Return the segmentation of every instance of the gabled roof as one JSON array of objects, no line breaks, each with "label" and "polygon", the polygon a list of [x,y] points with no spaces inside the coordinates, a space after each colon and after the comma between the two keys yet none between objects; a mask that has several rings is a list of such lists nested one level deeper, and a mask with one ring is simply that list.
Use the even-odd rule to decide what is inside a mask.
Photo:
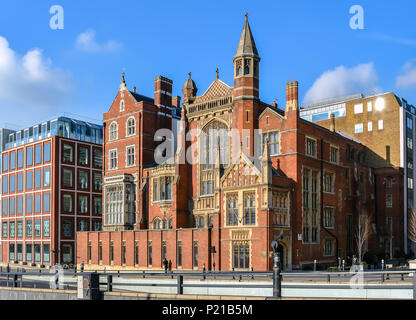
[{"label": "gabled roof", "polygon": [[233,95],[233,88],[229,86],[217,78],[209,87],[205,92],[203,95],[196,97],[194,104],[197,103],[204,102],[216,99],[221,97]]},{"label": "gabled roof", "polygon": [[277,108],[272,107],[268,105],[266,107],[259,116],[258,119],[261,119],[264,114],[268,111],[270,111],[274,113],[278,116],[282,118],[284,118],[284,111]]},{"label": "gabled roof", "polygon": [[247,164],[249,168],[251,174],[258,176],[262,175],[261,174],[261,172],[259,170],[247,156],[241,151],[240,152],[240,156],[239,161],[240,162],[229,165],[227,169],[225,171],[222,177],[221,176],[221,181],[224,181],[228,176],[234,169],[235,167],[240,165],[241,164]]},{"label": "gabled roof", "polygon": [[238,46],[235,56],[250,55],[254,55],[258,57],[258,52],[255,43],[248,21],[248,16],[246,13],[245,18],[245,23],[243,29]]},{"label": "gabled roof", "polygon": [[133,96],[136,101],[137,102],[141,102],[141,101],[145,102],[149,104],[154,104],[154,99],[150,98],[146,96],[141,95],[137,93],[129,91],[132,96]]}]

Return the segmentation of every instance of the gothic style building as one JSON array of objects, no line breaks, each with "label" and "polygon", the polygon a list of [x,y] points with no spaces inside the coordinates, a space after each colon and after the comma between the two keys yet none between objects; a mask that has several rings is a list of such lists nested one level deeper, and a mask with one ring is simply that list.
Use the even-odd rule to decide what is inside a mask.
[{"label": "gothic style building", "polygon": [[[339,258],[346,259],[355,253],[354,231],[360,213],[365,212],[371,219],[375,214],[375,194],[374,171],[366,165],[367,148],[358,141],[337,130],[334,124],[329,130],[299,117],[298,84],[295,80],[286,85],[286,109],[261,101],[259,93],[259,79],[260,57],[246,16],[245,22],[234,58],[234,87],[229,86],[220,80],[218,74],[204,94],[197,96],[198,89],[190,74],[183,87],[183,104],[181,109],[179,97],[172,97],[172,81],[162,76],[156,77],[154,99],[149,98],[128,90],[123,75],[120,89],[108,112],[104,114],[104,141],[103,232],[81,232],[77,234],[77,248],[78,264],[82,262],[90,269],[118,268],[161,269],[164,258],[171,261],[173,269],[201,269],[205,264],[206,270],[270,270],[272,266],[270,242],[278,235],[283,248],[282,257],[284,269],[300,269],[312,265],[315,259],[319,265],[335,265]],[[163,134],[161,138],[155,138],[155,133],[160,128],[173,129],[173,135]],[[377,239],[373,236],[367,242],[367,246],[377,248]],[[173,138],[177,140],[177,146],[169,147]]]}]

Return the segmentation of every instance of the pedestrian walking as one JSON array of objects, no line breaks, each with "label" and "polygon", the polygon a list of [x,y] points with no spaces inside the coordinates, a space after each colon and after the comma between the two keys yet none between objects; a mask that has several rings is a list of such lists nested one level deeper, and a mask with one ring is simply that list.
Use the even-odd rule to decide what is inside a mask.
[{"label": "pedestrian walking", "polygon": [[165,273],[167,273],[168,265],[168,260],[165,258],[164,257],[163,263],[165,271]]}]

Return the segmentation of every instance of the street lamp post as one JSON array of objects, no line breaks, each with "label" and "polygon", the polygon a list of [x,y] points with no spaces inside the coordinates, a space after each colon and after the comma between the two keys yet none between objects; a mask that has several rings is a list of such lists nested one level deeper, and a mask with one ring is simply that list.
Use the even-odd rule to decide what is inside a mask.
[{"label": "street lamp post", "polygon": [[271,244],[273,251],[273,259],[274,263],[273,268],[273,297],[280,299],[281,297],[281,258],[280,256],[281,244],[279,243],[280,235],[273,240]]}]

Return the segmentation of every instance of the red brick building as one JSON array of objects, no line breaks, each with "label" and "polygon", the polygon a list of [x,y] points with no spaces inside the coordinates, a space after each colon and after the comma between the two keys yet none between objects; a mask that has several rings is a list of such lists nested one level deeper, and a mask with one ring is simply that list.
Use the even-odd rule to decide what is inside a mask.
[{"label": "red brick building", "polygon": [[[270,242],[277,236],[281,235],[283,269],[299,269],[312,265],[315,259],[319,265],[332,265],[355,254],[354,234],[359,214],[365,212],[373,219],[375,211],[375,172],[366,165],[367,148],[358,141],[335,129],[329,130],[300,118],[298,100],[298,85],[296,81],[288,83],[286,89],[286,108],[282,110],[260,100],[259,89],[260,58],[246,17],[244,26],[234,59],[234,86],[230,87],[219,79],[219,74],[202,96],[197,96],[197,87],[190,74],[183,87],[183,104],[175,152],[159,152],[159,146],[168,146],[172,137],[166,133],[162,139],[154,139],[156,129],[176,127],[173,123],[179,111],[179,98],[171,99],[172,81],[163,77],[156,77],[154,100],[127,90],[123,75],[120,89],[109,111],[104,114],[105,139],[104,205],[104,232],[81,232],[77,234],[77,263],[83,262],[91,269],[118,268],[161,269],[164,258],[170,261],[173,269],[202,269],[205,264],[206,270],[270,270],[272,266]],[[367,243],[369,247],[376,242],[372,236]]]},{"label": "red brick building", "polygon": [[2,262],[39,265],[72,264],[76,261],[76,247],[75,236],[77,231],[101,230],[102,224],[102,126],[64,117],[60,117],[22,130],[10,132],[2,153],[2,214],[1,218],[2,232],[1,236]]}]

